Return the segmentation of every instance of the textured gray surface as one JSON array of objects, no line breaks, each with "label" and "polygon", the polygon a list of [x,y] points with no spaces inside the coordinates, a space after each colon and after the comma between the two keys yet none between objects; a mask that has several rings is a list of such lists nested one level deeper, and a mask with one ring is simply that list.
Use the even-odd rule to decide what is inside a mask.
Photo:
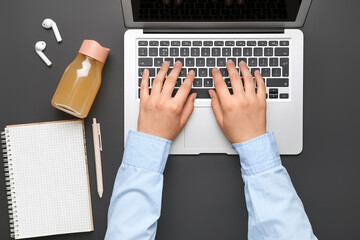
[{"label": "textured gray surface", "polygon": [[[85,120],[89,161],[89,168],[95,232],[49,237],[45,239],[103,239],[106,229],[106,217],[115,175],[120,164],[123,150],[123,37],[124,29],[119,0],[98,1],[94,0],[52,1],[39,0],[25,1],[12,0],[0,3],[0,129],[10,124],[67,119],[72,117],[53,108],[50,104],[51,98],[66,66],[72,61],[83,39],[94,39],[112,50],[103,72],[103,83],[88,118]],[[288,170],[298,193],[302,199],[316,234],[321,239],[360,239],[358,228],[360,224],[360,197],[359,124],[360,82],[358,74],[360,50],[358,29],[360,1],[314,0],[303,30],[305,35],[304,125],[304,150],[300,156],[286,156],[282,158],[285,166]],[[166,166],[162,214],[158,227],[157,240],[247,239],[247,215],[238,158],[221,155],[202,155],[198,156],[170,156]],[[103,145],[104,197],[100,200],[97,195],[91,129],[91,117],[96,117],[102,125]],[[9,233],[4,176],[0,172],[0,239],[8,239]],[[57,23],[64,41],[60,44],[56,43],[53,33],[42,28],[41,23],[46,16],[54,19]],[[34,51],[34,43],[39,40],[47,41],[45,53],[53,62],[53,67],[47,68]]]}]

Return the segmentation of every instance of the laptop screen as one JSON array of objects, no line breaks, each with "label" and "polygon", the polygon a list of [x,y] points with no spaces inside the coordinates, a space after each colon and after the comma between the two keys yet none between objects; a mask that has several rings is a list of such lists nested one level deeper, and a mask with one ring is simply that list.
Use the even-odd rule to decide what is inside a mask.
[{"label": "laptop screen", "polygon": [[296,20],[302,0],[131,0],[132,5],[133,17],[134,22],[292,22]]}]

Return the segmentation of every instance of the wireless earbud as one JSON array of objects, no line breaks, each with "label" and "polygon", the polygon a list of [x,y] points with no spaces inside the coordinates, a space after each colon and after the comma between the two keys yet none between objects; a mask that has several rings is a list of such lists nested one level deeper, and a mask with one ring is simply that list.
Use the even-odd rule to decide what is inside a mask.
[{"label": "wireless earbud", "polygon": [[38,41],[35,45],[35,50],[36,52],[40,57],[47,65],[47,66],[51,66],[52,65],[51,61],[47,58],[43,52],[43,51],[46,47],[46,43],[43,41]]},{"label": "wireless earbud", "polygon": [[52,28],[56,38],[57,42],[62,42],[62,39],[56,24],[52,19],[46,18],[48,19],[46,19],[42,22],[42,26],[47,29],[48,29]]}]

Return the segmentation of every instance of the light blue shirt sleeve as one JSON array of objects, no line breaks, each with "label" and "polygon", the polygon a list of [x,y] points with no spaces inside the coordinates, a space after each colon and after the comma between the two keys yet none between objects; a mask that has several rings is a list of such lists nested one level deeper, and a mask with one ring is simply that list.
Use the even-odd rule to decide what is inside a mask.
[{"label": "light blue shirt sleeve", "polygon": [[246,203],[249,215],[248,224],[248,240],[313,240],[317,239],[313,233],[311,225],[304,209],[303,205],[294,188],[290,178],[286,170],[282,165],[275,138],[273,133],[268,133],[243,143],[232,144],[239,154],[240,158],[242,175],[245,185],[245,191]]},{"label": "light blue shirt sleeve", "polygon": [[160,217],[163,185],[163,173],[169,153],[170,147],[172,142],[165,139],[134,131],[130,131],[127,140],[122,163],[119,169],[116,177],[110,204],[108,214],[108,226],[105,238],[107,240],[155,240],[157,221]]}]

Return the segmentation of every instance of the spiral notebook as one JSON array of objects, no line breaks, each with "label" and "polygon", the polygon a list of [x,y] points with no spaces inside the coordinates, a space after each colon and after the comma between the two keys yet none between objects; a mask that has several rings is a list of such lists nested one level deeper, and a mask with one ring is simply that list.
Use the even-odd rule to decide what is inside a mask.
[{"label": "spiral notebook", "polygon": [[64,121],[39,123],[34,124],[12,125],[6,127],[5,131],[1,133],[9,214],[11,237],[17,239],[89,231],[93,231],[93,225],[88,172],[83,120]]}]

